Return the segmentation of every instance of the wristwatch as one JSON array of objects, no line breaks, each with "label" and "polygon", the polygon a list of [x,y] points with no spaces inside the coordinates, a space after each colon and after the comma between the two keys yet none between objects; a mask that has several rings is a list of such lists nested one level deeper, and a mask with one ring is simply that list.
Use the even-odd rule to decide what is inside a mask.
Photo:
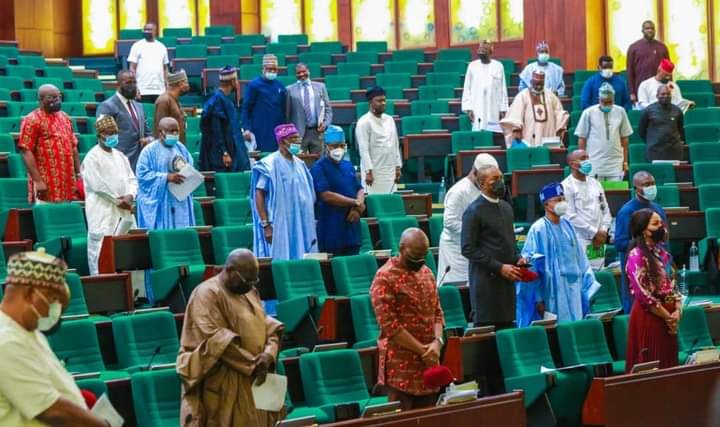
[{"label": "wristwatch", "polygon": [[442,345],[440,346],[444,346],[445,342],[442,337],[434,337],[433,339],[435,342],[435,340],[439,342]]},{"label": "wristwatch", "polygon": [[262,220],[260,223],[260,224],[262,227],[263,228],[267,228],[267,227],[272,225],[272,223],[270,221],[266,220]]}]

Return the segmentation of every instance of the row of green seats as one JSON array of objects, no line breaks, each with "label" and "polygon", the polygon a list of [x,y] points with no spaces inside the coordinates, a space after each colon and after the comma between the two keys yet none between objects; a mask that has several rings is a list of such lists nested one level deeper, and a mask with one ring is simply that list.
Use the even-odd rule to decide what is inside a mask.
[{"label": "row of green seats", "polygon": [[35,91],[41,84],[52,84],[62,91],[65,87],[65,81],[72,82],[72,88],[67,89],[84,90],[91,90],[97,92],[103,92],[102,81],[96,79],[86,78],[66,79],[55,77],[39,77],[34,75],[27,75],[29,76],[13,75],[0,76],[0,88],[3,88],[15,91],[20,91],[26,89],[25,81],[31,81]]}]

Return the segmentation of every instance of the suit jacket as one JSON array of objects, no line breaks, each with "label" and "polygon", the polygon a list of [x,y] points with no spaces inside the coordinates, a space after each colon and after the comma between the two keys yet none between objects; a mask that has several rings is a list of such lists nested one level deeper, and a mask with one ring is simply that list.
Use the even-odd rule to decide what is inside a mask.
[{"label": "suit jacket", "polygon": [[111,97],[100,104],[97,109],[96,116],[105,115],[111,115],[115,120],[119,130],[119,142],[116,148],[127,156],[134,172],[141,148],[139,142],[140,139],[148,136],[152,136],[150,127],[147,122],[144,110],[142,104],[133,100],[131,101],[137,116],[140,126],[139,130],[135,125],[129,112],[117,94]]},{"label": "suit jacket", "polygon": [[[287,86],[286,109],[286,118],[296,126],[300,134],[301,140],[304,135],[305,129],[307,127],[302,97],[303,85],[297,82]],[[314,94],[315,111],[318,116],[318,124],[323,123],[326,127],[332,123],[332,110],[326,86],[322,83],[311,81],[311,86],[313,90]],[[324,109],[323,116],[320,117],[321,112],[320,101],[322,100],[324,104],[323,109]]]}]

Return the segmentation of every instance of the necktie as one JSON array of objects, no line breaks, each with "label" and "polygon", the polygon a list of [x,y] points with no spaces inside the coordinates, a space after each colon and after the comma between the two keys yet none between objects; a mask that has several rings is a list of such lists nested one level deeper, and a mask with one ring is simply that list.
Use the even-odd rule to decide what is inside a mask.
[{"label": "necktie", "polygon": [[303,84],[303,106],[305,114],[306,122],[306,126],[311,127],[315,126],[315,122],[310,105],[309,85],[308,81]]},{"label": "necktie", "polygon": [[136,129],[139,129],[139,121],[131,101],[129,99],[127,102],[128,109],[130,113],[133,122]]}]

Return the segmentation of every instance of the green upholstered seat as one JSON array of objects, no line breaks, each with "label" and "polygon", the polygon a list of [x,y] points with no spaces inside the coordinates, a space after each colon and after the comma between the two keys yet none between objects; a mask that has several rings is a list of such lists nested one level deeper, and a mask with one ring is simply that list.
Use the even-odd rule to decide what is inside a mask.
[{"label": "green upholstered seat", "polygon": [[433,64],[433,72],[454,72],[458,73],[465,74],[468,65],[465,61],[451,60],[436,60]]},{"label": "green upholstered seat", "polygon": [[324,65],[332,65],[332,54],[325,52],[303,52],[298,55],[299,61],[306,64],[310,63]]},{"label": "green upholstered seat", "polygon": [[443,129],[441,117],[437,115],[422,115],[418,116],[406,116],[401,118],[402,135],[421,134],[426,130],[434,130]]},{"label": "green upholstered seat", "polygon": [[297,54],[297,43],[271,43],[266,45],[266,53],[271,54],[276,54],[293,55]]},{"label": "green upholstered seat", "polygon": [[626,358],[627,343],[628,331],[629,315],[614,316],[612,325],[614,342],[618,360],[625,360]]},{"label": "green upholstered seat", "polygon": [[425,62],[425,53],[423,49],[405,49],[401,50],[396,50],[392,52],[392,61],[412,61],[420,63],[421,62]]},{"label": "green upholstered seat", "polygon": [[378,53],[369,51],[356,51],[352,52],[348,52],[346,55],[346,62],[365,62],[374,64],[378,62]]},{"label": "green upholstered seat", "polygon": [[80,278],[80,276],[75,273],[68,272],[66,275],[66,282],[70,290],[71,297],[68,305],[63,312],[63,316],[86,315],[90,314],[85,300],[83,287]]},{"label": "green upholstered seat", "polygon": [[[271,267],[278,302],[277,309],[278,318],[284,323],[288,332],[293,332],[308,315],[314,316],[318,315],[328,294],[324,282],[319,261],[312,259],[302,260],[273,261]],[[314,307],[311,300],[317,298],[317,305]]]},{"label": "green upholstered seat", "polygon": [[406,215],[405,206],[401,195],[393,193],[388,194],[376,194],[368,195],[365,200],[366,203],[368,216],[381,218],[396,217],[403,217]]},{"label": "green upholstered seat", "polygon": [[353,348],[364,348],[377,346],[377,341],[380,331],[369,294],[359,294],[351,297],[350,300],[351,313],[356,342],[354,343]]},{"label": "green upholstered seat", "polygon": [[629,175],[632,176],[639,171],[646,171],[652,174],[655,179],[657,185],[663,185],[666,183],[676,182],[676,176],[674,166],[668,163],[636,163],[630,165]]},{"label": "green upholstered seat", "polygon": [[453,153],[463,150],[473,150],[477,147],[490,147],[494,145],[492,132],[482,130],[484,131],[456,131],[452,132],[451,139],[452,149]]},{"label": "green upholstered seat", "polygon": [[[195,286],[201,282],[206,268],[202,254],[199,237],[196,230],[189,228],[184,229],[164,230],[152,230],[148,232],[150,252],[153,268],[150,278],[154,295],[156,301],[162,301],[168,298],[179,284],[186,300],[187,300]],[[186,269],[186,273],[182,269]]]},{"label": "green upholstered seat", "polygon": [[356,52],[365,52],[382,53],[387,51],[387,41],[356,41]]},{"label": "green upholstered seat", "polygon": [[550,153],[547,147],[533,147],[531,148],[519,148],[507,150],[507,164],[508,172],[511,172],[515,170],[527,170],[537,165],[550,164]]},{"label": "green upholstered seat", "polygon": [[223,26],[222,24],[218,26],[208,26],[204,29],[206,35],[218,35],[222,37],[231,37],[235,35],[235,27],[227,25]]},{"label": "green upholstered seat", "polygon": [[[336,65],[336,70],[338,75],[352,75],[367,76],[371,75],[371,62],[341,62]],[[329,76],[326,76],[326,80]]]},{"label": "green upholstered seat", "polygon": [[455,94],[454,85],[442,84],[440,85],[424,85],[419,87],[418,92],[419,99],[424,100],[436,100],[441,99],[445,100],[452,99],[456,98]]},{"label": "green upholstered seat", "polygon": [[164,28],[162,33],[164,37],[170,37],[191,38],[192,36],[192,29],[187,27],[178,27],[176,28]]},{"label": "green upholstered seat", "polygon": [[32,209],[37,241],[34,248],[44,247],[49,254],[63,258],[70,268],[74,268],[82,276],[89,274],[87,255],[87,230],[83,210],[79,204],[71,203],[57,203],[53,204],[46,204],[34,205]]},{"label": "green upholstered seat", "polygon": [[214,257],[216,264],[222,264],[232,250],[239,248],[243,248],[253,250],[253,230],[252,225],[241,225],[237,226],[214,226],[211,231]]},{"label": "green upholstered seat", "polygon": [[[4,235],[8,214],[11,209],[25,208],[29,208],[28,197],[28,179],[24,178],[6,178],[0,179],[0,236]],[[12,156],[18,156],[17,154]]]},{"label": "green upholstered seat", "polygon": [[225,54],[221,55],[212,55],[207,57],[206,68],[222,68],[228,66],[237,68],[239,65],[239,56],[231,54]]},{"label": "green upholstered seat", "polygon": [[698,186],[698,197],[700,210],[705,211],[710,208],[720,208],[720,183],[716,184],[703,184]]},{"label": "green upholstered seat", "polygon": [[278,37],[278,43],[290,43],[298,45],[308,45],[308,34],[279,34]]},{"label": "green upholstered seat", "polygon": [[321,42],[313,42],[310,46],[310,52],[318,52],[334,54],[339,54],[343,52],[343,45],[338,41],[325,41]]},{"label": "green upholstered seat", "polygon": [[225,55],[237,57],[248,56],[252,56],[252,44],[244,43],[231,43],[229,44],[222,44],[220,47],[221,51],[221,55]]},{"label": "green upholstered seat", "polygon": [[73,71],[68,67],[52,66],[45,68],[44,72],[46,77],[60,78],[64,81],[73,81]]},{"label": "green upholstered seat", "polygon": [[391,249],[392,254],[397,254],[399,249],[399,240],[403,231],[408,228],[416,228],[419,226],[416,218],[411,216],[406,216],[404,217],[378,218],[378,222],[380,234],[380,247],[383,249]]},{"label": "green upholstered seat", "polygon": [[359,255],[335,257],[331,259],[331,266],[338,296],[339,295],[346,296],[367,293],[378,269],[376,258],[368,254],[361,254]]},{"label": "green upholstered seat", "polygon": [[383,71],[386,73],[400,73],[413,75],[418,73],[418,63],[414,61],[385,61]]},{"label": "green upholstered seat", "polygon": [[703,161],[699,162],[693,162],[693,177],[695,185],[698,186],[705,184],[720,184],[720,161]]},{"label": "green upholstered seat", "polygon": [[204,214],[204,212],[202,208],[202,206],[198,200],[193,200],[193,210],[195,218],[195,225],[199,226],[203,226],[206,225]]},{"label": "green upholstered seat", "polygon": [[252,222],[252,212],[250,204],[250,199],[246,198],[227,198],[225,199],[217,199],[213,202],[214,212],[214,225],[219,226],[231,226],[251,224]]},{"label": "green upholstered seat", "polygon": [[[625,367],[625,360],[614,361],[610,353],[605,336],[602,322],[598,319],[587,319],[573,322],[560,323],[557,328],[558,337],[563,364],[566,366],[583,365],[587,365],[589,368],[593,365],[605,364],[610,363],[614,374],[620,374],[624,373]],[[588,374],[593,375],[592,369],[588,369]]]},{"label": "green upholstered seat", "polygon": [[449,106],[448,102],[444,101],[431,100],[425,99],[420,99],[422,100],[411,101],[411,113],[413,116],[420,115],[443,114],[449,114]]},{"label": "green upholstered seat", "polygon": [[367,221],[361,218],[360,222],[361,234],[361,244],[360,253],[365,253],[374,249],[374,246]]},{"label": "green upholstered seat", "polygon": [[618,293],[614,275],[609,271],[601,271],[595,272],[595,279],[601,284],[601,288],[594,294],[590,302],[590,308],[592,313],[598,313],[620,309],[622,306]]},{"label": "green upholstered seat", "polygon": [[690,161],[694,163],[708,159],[720,159],[720,145],[716,142],[703,142],[699,143],[689,144],[689,149]]},{"label": "green upholstered seat", "polygon": [[[430,237],[429,235],[431,247],[438,247],[439,245],[440,236],[442,232],[444,223],[443,220],[444,219],[442,214],[438,214],[436,213],[429,217],[428,222],[429,220]],[[444,201],[440,201],[441,204]]]},{"label": "green upholstered seat", "polygon": [[696,306],[689,306],[684,309],[682,315],[678,330],[679,359],[681,363],[684,363],[688,356],[699,349],[706,347],[715,347],[712,337],[710,333],[704,307]]},{"label": "green upholstered seat", "polygon": [[376,76],[376,84],[384,88],[387,87],[394,87],[411,88],[411,75],[404,73],[377,73]]},{"label": "green upholstered seat", "polygon": [[467,328],[468,322],[465,316],[462,300],[459,289],[455,286],[451,285],[445,285],[438,288],[438,292],[445,320],[445,327],[449,329],[452,328],[459,328],[463,331]]},{"label": "green upholstered seat", "polygon": [[266,37],[262,34],[240,34],[235,36],[235,40],[234,38],[235,43],[247,43],[253,45],[266,45]]},{"label": "green upholstered seat", "polygon": [[456,60],[468,62],[472,59],[472,51],[468,48],[447,48],[438,50],[437,60]]},{"label": "green upholstered seat", "polygon": [[426,79],[425,83],[429,85],[450,85],[454,87],[461,87],[463,84],[462,72],[447,72],[433,71],[435,72],[425,73]]},{"label": "green upholstered seat", "polygon": [[175,427],[179,426],[181,395],[181,382],[174,369],[161,369],[159,370],[138,372],[131,375],[131,384],[133,403],[138,427]]},{"label": "green upholstered seat", "polygon": [[168,311],[157,311],[144,313],[120,315],[112,318],[112,328],[118,365],[122,369],[131,372],[137,371],[149,365],[152,360],[152,365],[175,363],[179,347],[176,322],[173,314]]},{"label": "green upholstered seat", "polygon": [[245,198],[249,196],[251,176],[251,172],[235,172],[233,173],[219,173],[215,174],[215,194],[217,198]]}]

